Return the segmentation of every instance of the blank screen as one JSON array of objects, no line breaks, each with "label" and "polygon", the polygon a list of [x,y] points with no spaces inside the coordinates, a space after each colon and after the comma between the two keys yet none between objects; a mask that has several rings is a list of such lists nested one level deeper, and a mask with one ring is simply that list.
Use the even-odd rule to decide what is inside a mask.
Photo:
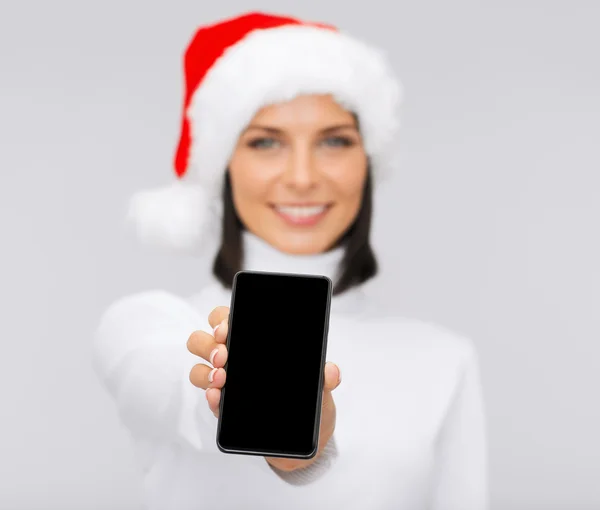
[{"label": "blank screen", "polygon": [[330,279],[319,277],[243,272],[238,273],[233,293],[229,324],[229,345],[226,382],[222,394],[222,407],[220,416],[219,445],[228,450],[308,455],[314,447],[322,362],[325,350],[330,292]]}]

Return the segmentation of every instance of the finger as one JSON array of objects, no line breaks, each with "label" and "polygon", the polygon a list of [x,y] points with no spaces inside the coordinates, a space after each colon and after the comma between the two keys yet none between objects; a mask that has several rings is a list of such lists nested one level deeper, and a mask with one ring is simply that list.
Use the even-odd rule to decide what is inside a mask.
[{"label": "finger", "polygon": [[216,388],[210,388],[206,392],[206,398],[210,409],[218,419],[219,413],[219,407],[221,395],[221,390]]},{"label": "finger", "polygon": [[229,307],[223,306],[218,306],[211,311],[209,315],[208,320],[210,325],[213,329],[222,322],[228,318],[229,314]]},{"label": "finger", "polygon": [[195,386],[202,389],[213,388],[222,388],[225,383],[226,377],[226,371],[222,368],[212,368],[205,364],[201,363],[194,366],[191,370],[189,376],[190,382]]},{"label": "finger", "polygon": [[217,327],[213,333],[215,341],[219,344],[226,344],[228,331],[228,319],[224,319]]},{"label": "finger", "polygon": [[192,333],[188,339],[187,344],[188,350],[193,354],[200,357],[209,362],[216,367],[224,367],[227,357],[227,347],[216,342],[213,336],[201,330],[197,330]]},{"label": "finger", "polygon": [[332,391],[340,385],[341,379],[341,372],[338,366],[331,362],[327,362],[325,366],[325,371],[324,391]]}]

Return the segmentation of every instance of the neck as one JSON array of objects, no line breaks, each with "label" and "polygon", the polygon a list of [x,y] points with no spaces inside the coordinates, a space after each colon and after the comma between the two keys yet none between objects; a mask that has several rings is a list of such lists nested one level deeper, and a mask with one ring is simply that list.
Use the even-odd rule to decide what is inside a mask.
[{"label": "neck", "polygon": [[337,247],[327,252],[307,255],[290,254],[280,251],[257,236],[247,231],[243,231],[244,261],[243,268],[247,270],[300,273],[301,274],[315,274],[327,276],[334,281],[344,254],[344,247]]}]

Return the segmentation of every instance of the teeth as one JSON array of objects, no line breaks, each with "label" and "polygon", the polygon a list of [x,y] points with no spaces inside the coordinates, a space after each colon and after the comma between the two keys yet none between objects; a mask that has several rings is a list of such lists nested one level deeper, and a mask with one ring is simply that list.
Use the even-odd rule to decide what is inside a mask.
[{"label": "teeth", "polygon": [[321,213],[325,210],[326,206],[322,205],[321,206],[299,207],[292,207],[278,206],[277,210],[286,215],[294,217],[303,218],[309,217],[317,215]]}]

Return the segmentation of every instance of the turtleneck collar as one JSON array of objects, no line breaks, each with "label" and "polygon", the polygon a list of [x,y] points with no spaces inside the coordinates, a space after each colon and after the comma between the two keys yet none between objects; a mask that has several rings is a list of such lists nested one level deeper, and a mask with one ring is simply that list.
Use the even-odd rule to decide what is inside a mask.
[{"label": "turtleneck collar", "polygon": [[326,276],[335,281],[338,267],[344,255],[343,247],[339,247],[327,252],[311,255],[300,255],[281,252],[261,238],[247,231],[243,231],[244,261],[243,268],[249,270],[279,272],[289,272],[305,274],[317,274]]},{"label": "turtleneck collar", "polygon": [[[344,254],[344,247],[339,247],[323,253],[308,255],[301,255],[285,253],[280,251],[259,237],[248,231],[243,231],[244,260],[243,269],[249,270],[323,275],[329,277],[335,284],[338,268]],[[339,295],[334,296],[332,302],[332,311],[356,311],[361,307],[364,296],[362,289],[355,287]]]}]

